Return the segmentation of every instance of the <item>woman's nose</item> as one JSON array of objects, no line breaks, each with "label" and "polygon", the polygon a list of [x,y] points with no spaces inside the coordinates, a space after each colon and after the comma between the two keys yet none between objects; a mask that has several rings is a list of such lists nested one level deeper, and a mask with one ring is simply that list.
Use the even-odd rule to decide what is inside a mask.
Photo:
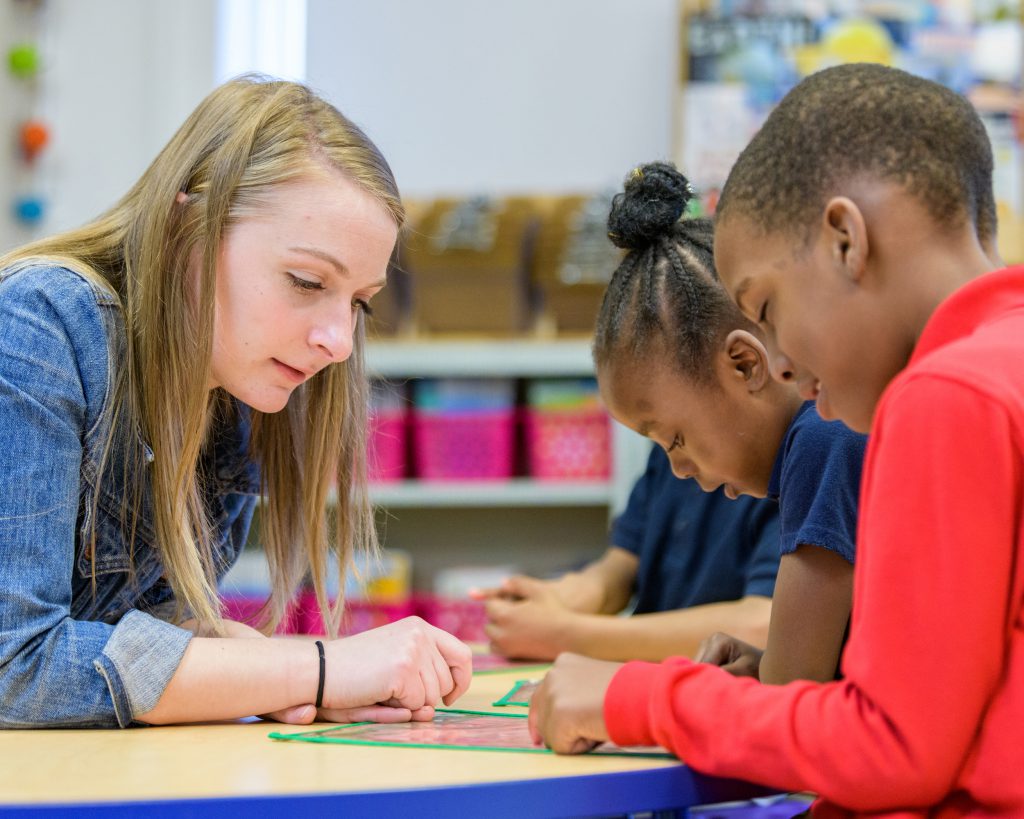
[{"label": "woman's nose", "polygon": [[335,312],[327,319],[314,326],[310,333],[310,343],[321,351],[333,363],[346,360],[351,356],[353,348],[354,316],[350,307],[348,310]]}]

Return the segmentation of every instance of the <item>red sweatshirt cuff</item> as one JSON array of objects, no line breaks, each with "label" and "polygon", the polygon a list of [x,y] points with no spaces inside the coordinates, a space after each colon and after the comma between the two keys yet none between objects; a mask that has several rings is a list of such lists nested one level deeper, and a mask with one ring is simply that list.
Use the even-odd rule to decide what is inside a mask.
[{"label": "red sweatshirt cuff", "polygon": [[649,707],[650,693],[655,685],[660,666],[655,663],[635,661],[625,664],[614,676],[605,694],[603,710],[605,725],[611,740],[621,746],[656,744],[649,726]]}]

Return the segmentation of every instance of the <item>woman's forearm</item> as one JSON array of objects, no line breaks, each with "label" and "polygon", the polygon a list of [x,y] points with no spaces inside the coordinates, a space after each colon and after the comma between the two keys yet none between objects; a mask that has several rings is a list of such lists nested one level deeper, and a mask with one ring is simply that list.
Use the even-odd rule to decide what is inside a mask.
[{"label": "woman's forearm", "polygon": [[190,642],[174,675],[154,708],[135,717],[140,721],[152,724],[164,724],[240,718],[267,713],[315,701],[319,674],[319,662],[315,646],[307,641],[284,639],[245,639],[195,637]]}]

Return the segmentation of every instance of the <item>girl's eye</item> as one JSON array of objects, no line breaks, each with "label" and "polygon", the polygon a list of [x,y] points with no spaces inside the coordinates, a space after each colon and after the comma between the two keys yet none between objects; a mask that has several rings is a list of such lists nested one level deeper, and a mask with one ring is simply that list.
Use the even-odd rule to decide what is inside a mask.
[{"label": "girl's eye", "polygon": [[301,291],[306,292],[316,291],[325,289],[319,281],[310,280],[288,273],[287,276],[292,286]]},{"label": "girl's eye", "polygon": [[670,453],[674,450],[682,445],[681,437],[677,434],[673,439],[670,445],[666,450],[666,453]]},{"label": "girl's eye", "polygon": [[368,302],[359,298],[353,300],[353,308],[362,311],[367,316],[373,316],[373,311]]}]

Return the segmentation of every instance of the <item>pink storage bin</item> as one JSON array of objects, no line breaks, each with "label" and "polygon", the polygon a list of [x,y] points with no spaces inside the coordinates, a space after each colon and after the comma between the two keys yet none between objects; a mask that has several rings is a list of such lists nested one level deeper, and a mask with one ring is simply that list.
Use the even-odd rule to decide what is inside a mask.
[{"label": "pink storage bin", "polygon": [[[223,618],[255,626],[255,620],[267,598],[263,597],[244,595],[224,595],[221,599],[221,610]],[[301,619],[297,604],[293,604],[275,630],[275,634],[288,634],[301,633]]]},{"label": "pink storage bin", "polygon": [[416,473],[419,478],[431,480],[502,479],[512,477],[515,466],[515,431],[517,414],[514,408],[496,410],[478,410],[462,412],[433,412],[413,411],[413,436]]},{"label": "pink storage bin", "polygon": [[[354,634],[384,625],[411,616],[415,611],[411,600],[393,603],[382,603],[363,600],[347,600],[341,627],[341,634]],[[325,631],[315,595],[311,590],[300,594],[297,606],[297,633],[315,635],[324,635]]]},{"label": "pink storage bin", "polygon": [[611,449],[609,420],[606,413],[599,409],[575,410],[546,410],[528,408],[525,427],[530,475],[539,479],[583,479],[604,480],[610,476]]},{"label": "pink storage bin", "polygon": [[429,623],[467,642],[487,643],[489,639],[484,630],[486,622],[486,613],[483,602],[466,598],[458,598],[427,594],[418,594],[414,596],[414,612]]},{"label": "pink storage bin", "polygon": [[369,436],[367,456],[369,479],[375,482],[399,481],[406,476],[406,448],[407,414],[401,410],[382,410],[371,414],[369,425]]}]

